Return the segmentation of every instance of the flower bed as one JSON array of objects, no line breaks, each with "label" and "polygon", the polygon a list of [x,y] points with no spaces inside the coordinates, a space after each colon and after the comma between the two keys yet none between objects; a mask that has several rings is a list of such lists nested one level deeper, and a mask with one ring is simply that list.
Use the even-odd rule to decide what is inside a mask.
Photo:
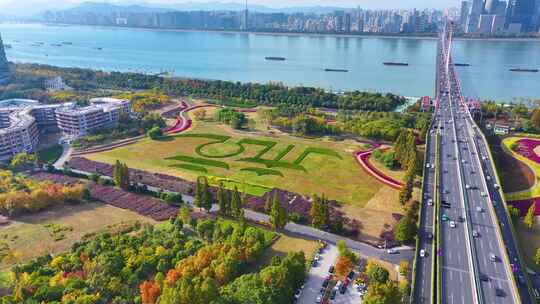
[{"label": "flower bed", "polygon": [[540,140],[527,138],[523,138],[516,141],[517,147],[513,151],[529,159],[530,160],[540,164],[540,156],[534,151],[536,147],[540,146]]},{"label": "flower bed", "polygon": [[507,201],[507,205],[508,204],[516,208],[520,211],[520,216],[525,216],[528,210],[533,203],[536,204],[535,215],[540,215],[540,197],[536,197],[529,199],[521,200]]}]

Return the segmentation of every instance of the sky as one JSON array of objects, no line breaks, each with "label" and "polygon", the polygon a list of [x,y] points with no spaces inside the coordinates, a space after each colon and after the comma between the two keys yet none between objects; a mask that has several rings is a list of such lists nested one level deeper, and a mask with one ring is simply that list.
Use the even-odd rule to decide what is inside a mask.
[{"label": "sky", "polygon": [[[287,0],[248,0],[250,4],[257,4],[277,8],[281,7],[302,6],[314,6],[318,5],[323,6],[361,7],[371,9],[382,8],[397,8],[401,9],[412,8],[437,8],[458,7],[461,0]],[[0,14],[30,14],[39,11],[61,9],[83,2],[105,2],[117,4],[138,4],[159,6],[159,4],[165,4],[172,5],[178,3],[200,3],[217,2],[230,3],[235,2],[243,3],[245,0],[0,0]]]}]

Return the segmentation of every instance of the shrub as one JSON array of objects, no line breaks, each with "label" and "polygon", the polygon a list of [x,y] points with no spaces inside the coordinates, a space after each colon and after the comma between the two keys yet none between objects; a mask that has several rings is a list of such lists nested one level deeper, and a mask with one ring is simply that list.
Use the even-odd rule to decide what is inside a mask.
[{"label": "shrub", "polygon": [[149,137],[154,140],[160,138],[162,135],[163,134],[161,129],[157,126],[153,126],[147,133],[148,137]]}]

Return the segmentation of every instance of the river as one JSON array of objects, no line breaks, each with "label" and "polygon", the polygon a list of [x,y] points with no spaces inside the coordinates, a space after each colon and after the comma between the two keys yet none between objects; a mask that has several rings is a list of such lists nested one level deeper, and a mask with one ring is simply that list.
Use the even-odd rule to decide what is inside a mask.
[{"label": "river", "polygon": [[[433,95],[435,67],[436,39],[365,37],[352,37],[297,35],[277,35],[187,31],[168,31],[84,26],[55,26],[39,24],[0,24],[0,32],[5,43],[13,46],[5,51],[9,61],[49,64],[58,66],[153,73],[168,72],[180,77],[267,83],[271,81],[282,82],[286,84],[317,86],[333,91],[362,90],[394,93],[406,96]],[[500,101],[519,101],[523,98],[540,98],[540,73],[521,73],[507,71],[513,67],[540,68],[540,40],[458,40],[454,42],[453,53],[455,62],[470,63],[470,67],[458,67],[464,91],[467,96]],[[384,66],[385,61],[407,62],[410,66]],[[285,57],[286,61],[266,61],[267,56]],[[348,72],[325,72],[325,68],[350,70]]]}]

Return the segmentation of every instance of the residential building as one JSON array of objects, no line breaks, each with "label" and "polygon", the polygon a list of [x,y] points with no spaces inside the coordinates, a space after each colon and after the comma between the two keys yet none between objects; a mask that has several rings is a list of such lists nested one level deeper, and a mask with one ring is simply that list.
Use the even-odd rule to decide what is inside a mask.
[{"label": "residential building", "polygon": [[121,100],[110,98],[98,98],[90,100],[90,105],[81,107],[74,104],[59,108],[55,112],[56,121],[58,126],[68,141],[72,139],[88,135],[94,131],[101,128],[113,126],[118,123],[121,113],[129,111],[130,105],[129,100]]}]

